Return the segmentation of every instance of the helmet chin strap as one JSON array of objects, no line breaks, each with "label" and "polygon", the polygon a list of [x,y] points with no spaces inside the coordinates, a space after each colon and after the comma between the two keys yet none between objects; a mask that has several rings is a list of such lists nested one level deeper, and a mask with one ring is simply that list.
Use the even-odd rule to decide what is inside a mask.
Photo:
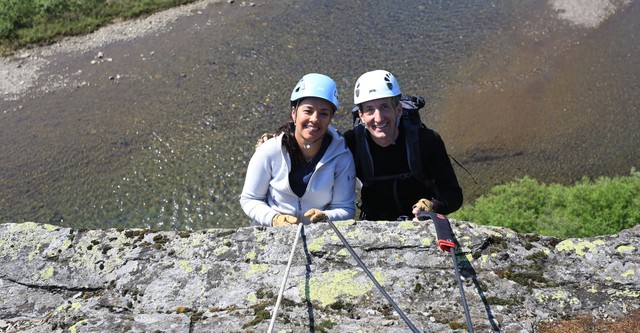
[{"label": "helmet chin strap", "polygon": [[398,129],[400,121],[400,117],[397,117],[396,115],[396,120],[394,130],[393,132],[392,143],[390,144],[395,145],[396,143],[396,133]]},{"label": "helmet chin strap", "polygon": [[[324,135],[323,135],[317,139],[312,141],[309,143],[303,145],[302,147],[305,149],[310,149],[312,146],[313,145],[320,140],[323,139]],[[307,140],[303,138],[303,140],[307,141]]]},{"label": "helmet chin strap", "polygon": [[[302,148],[305,149],[309,149],[317,142],[322,139],[327,134],[323,134],[322,136],[317,139],[310,142],[307,140],[303,138],[301,139],[303,140],[309,142],[307,143],[302,145]],[[297,115],[297,109],[299,102],[298,100],[296,103],[295,110],[296,110],[295,114],[295,116],[293,119],[294,123],[294,127],[295,126]]]}]

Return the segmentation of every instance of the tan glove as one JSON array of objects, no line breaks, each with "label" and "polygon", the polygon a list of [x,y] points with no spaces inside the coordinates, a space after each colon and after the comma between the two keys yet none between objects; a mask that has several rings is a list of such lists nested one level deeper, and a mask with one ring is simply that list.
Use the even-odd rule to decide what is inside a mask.
[{"label": "tan glove", "polygon": [[258,139],[254,149],[256,149],[262,144],[266,141],[276,136],[274,135],[276,134],[268,133],[263,133],[261,137],[259,138]]},{"label": "tan glove", "polygon": [[412,212],[415,216],[417,219],[419,216],[420,212],[431,212],[433,209],[433,203],[427,199],[422,198],[411,208],[413,208]]},{"label": "tan glove", "polygon": [[315,223],[320,221],[324,221],[328,219],[327,215],[322,211],[314,208],[312,208],[305,213],[304,216],[310,219],[312,223]]},{"label": "tan glove", "polygon": [[272,226],[288,226],[298,224],[299,222],[297,218],[293,216],[284,214],[276,214],[272,220]]}]

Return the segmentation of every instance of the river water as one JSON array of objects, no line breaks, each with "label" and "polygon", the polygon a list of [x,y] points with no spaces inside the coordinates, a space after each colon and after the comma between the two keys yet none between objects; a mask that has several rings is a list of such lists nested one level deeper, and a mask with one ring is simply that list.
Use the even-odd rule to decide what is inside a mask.
[{"label": "river water", "polygon": [[341,107],[333,125],[344,131],[349,127],[353,85],[360,74],[373,69],[386,69],[397,75],[403,92],[423,96],[429,105],[421,111],[424,122],[442,134],[450,154],[469,172],[454,164],[468,203],[494,186],[528,174],[544,182],[572,183],[583,176],[628,175],[632,167],[640,166],[638,106],[640,99],[640,6],[634,1],[596,27],[580,27],[560,18],[548,1],[257,1],[255,7],[222,2],[173,21],[166,30],[134,40],[114,42],[89,51],[54,56],[41,73],[40,84],[59,78],[70,79],[55,89],[32,89],[25,95],[0,102],[0,148],[3,156],[0,168],[0,222],[38,221],[79,228],[136,227],[187,230],[244,226],[250,223],[237,204],[247,165],[259,134],[276,128],[287,119],[290,90],[303,74],[317,71],[333,77],[339,86]]}]

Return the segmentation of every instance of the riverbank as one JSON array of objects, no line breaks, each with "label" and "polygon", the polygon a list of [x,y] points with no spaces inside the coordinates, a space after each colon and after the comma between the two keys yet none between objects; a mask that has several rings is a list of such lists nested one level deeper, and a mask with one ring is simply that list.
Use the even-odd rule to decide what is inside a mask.
[{"label": "riverbank", "polygon": [[[51,57],[63,54],[74,53],[82,53],[99,48],[107,44],[118,42],[127,42],[148,35],[160,32],[167,28],[168,24],[177,20],[184,16],[197,15],[209,5],[225,3],[243,7],[254,7],[256,3],[238,2],[227,0],[201,0],[193,3],[165,10],[143,18],[114,23],[100,29],[90,34],[65,38],[59,42],[45,47],[35,47],[21,50],[8,57],[0,57],[0,74],[3,78],[0,82],[0,91],[3,99],[18,99],[31,89],[47,91],[55,87],[64,86],[65,82],[49,82],[47,87],[37,86],[41,81],[39,71],[49,63]],[[588,1],[572,0],[549,0],[550,4],[560,18],[569,22],[574,25],[586,28],[596,28],[611,16],[629,4],[633,0],[624,0],[612,2],[605,0]],[[268,5],[260,2],[259,6]]]},{"label": "riverbank", "polygon": [[[201,0],[193,3],[164,10],[146,17],[110,24],[90,34],[65,38],[54,44],[42,47],[25,48],[8,57],[0,57],[0,74],[3,78],[0,82],[0,91],[4,99],[18,99],[31,90],[49,91],[58,87],[64,86],[66,82],[62,81],[47,82],[42,86],[43,82],[40,71],[51,63],[52,58],[66,54],[83,53],[117,42],[130,42],[135,39],[163,31],[168,28],[167,25],[185,16],[196,15],[209,5],[225,2],[233,3],[233,1],[215,0]],[[109,58],[102,59],[96,53],[97,61],[108,61]]]}]

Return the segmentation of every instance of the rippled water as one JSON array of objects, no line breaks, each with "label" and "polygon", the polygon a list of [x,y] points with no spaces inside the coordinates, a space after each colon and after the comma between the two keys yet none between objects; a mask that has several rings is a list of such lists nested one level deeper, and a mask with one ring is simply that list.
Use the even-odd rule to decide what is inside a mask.
[{"label": "rippled water", "polygon": [[[334,77],[339,87],[342,113],[333,120],[336,127],[345,130],[349,127],[353,83],[362,72],[383,67],[397,74],[404,92],[424,96],[430,105],[423,112],[423,120],[442,134],[450,153],[470,171],[471,177],[456,165],[456,172],[470,201],[495,184],[528,174],[546,181],[570,182],[582,176],[626,174],[639,162],[638,109],[640,73],[638,6],[636,2],[597,29],[575,29],[555,18],[546,1],[300,1],[258,2],[256,8],[223,3],[211,6],[199,14],[176,20],[169,31],[128,42],[117,42],[83,54],[58,56],[46,70],[43,77],[65,76],[84,83],[0,104],[0,137],[3,160],[0,169],[2,191],[0,221],[40,221],[82,228],[139,227],[185,230],[249,225],[237,202],[256,137],[277,127],[286,119],[290,88],[306,72],[321,72]],[[90,65],[99,50],[114,61]]]}]

